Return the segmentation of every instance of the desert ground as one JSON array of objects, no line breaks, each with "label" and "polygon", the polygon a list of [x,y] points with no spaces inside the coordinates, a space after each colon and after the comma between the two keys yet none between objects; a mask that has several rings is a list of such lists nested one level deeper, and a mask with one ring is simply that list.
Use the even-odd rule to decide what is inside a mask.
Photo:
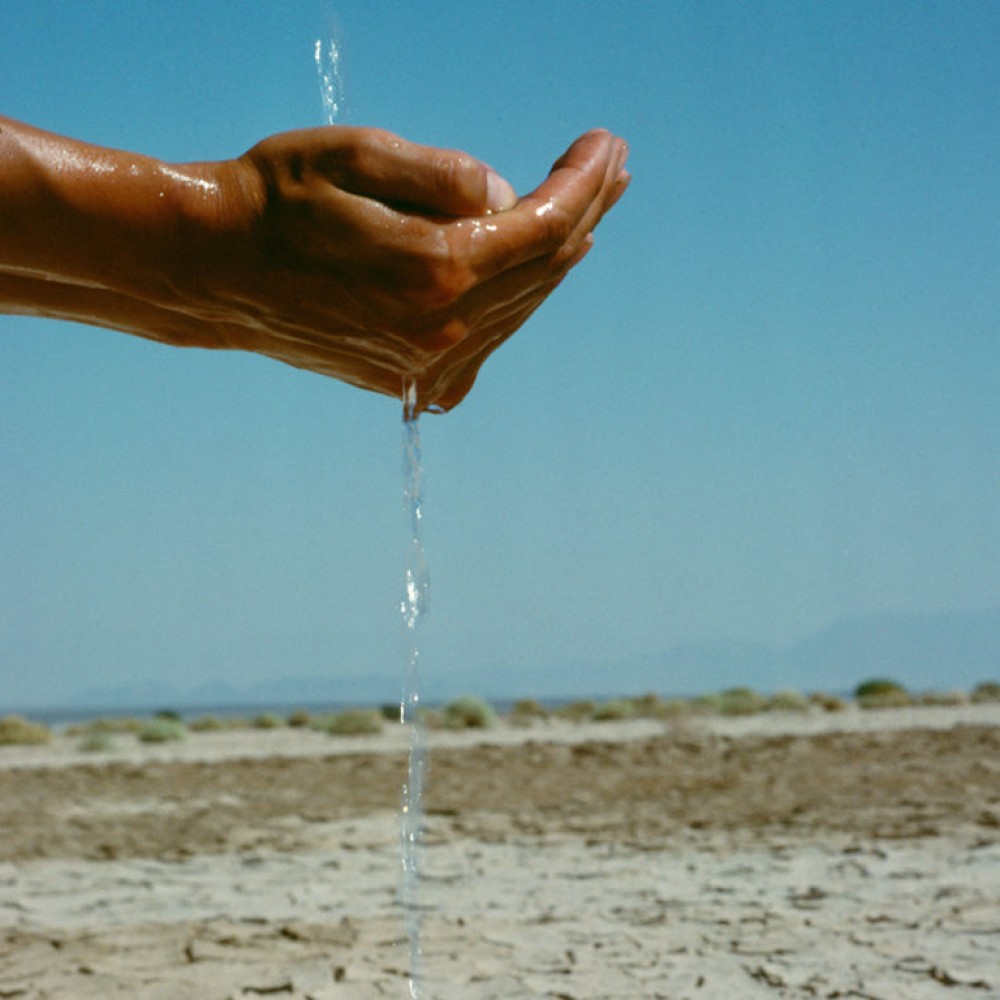
[{"label": "desert ground", "polygon": [[[427,1000],[862,998],[866,1000],[1000,999],[1000,705],[792,714],[744,718],[573,724],[554,720],[481,732],[430,733],[422,871],[412,915],[400,907],[399,802],[406,766],[406,737],[398,725],[379,735],[348,738],[301,730],[203,733],[171,746],[148,746],[124,739],[100,753],[83,754],[69,736],[38,747],[0,747],[0,997],[37,1000],[231,1000],[254,997],[339,1000],[418,996]],[[411,970],[411,935],[419,938],[419,963]]]}]

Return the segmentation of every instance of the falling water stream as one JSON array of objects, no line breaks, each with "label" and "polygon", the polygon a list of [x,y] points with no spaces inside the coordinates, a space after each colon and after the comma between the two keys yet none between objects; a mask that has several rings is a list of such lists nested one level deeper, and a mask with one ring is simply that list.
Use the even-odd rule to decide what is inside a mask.
[{"label": "falling water stream", "polygon": [[[412,1000],[426,1000],[421,977],[421,924],[418,895],[420,878],[423,814],[423,790],[426,754],[424,730],[419,718],[420,686],[418,625],[426,612],[428,585],[422,533],[422,464],[416,382],[408,381],[402,385],[404,509],[408,518],[409,538],[405,567],[404,595],[400,608],[406,632],[408,650],[400,708],[400,723],[407,728],[409,739],[407,771],[402,790],[400,812],[400,846],[401,874],[399,897],[404,916],[409,950],[409,993]],[[335,40],[316,40],[314,55],[318,75],[325,121],[332,126],[342,109],[343,88],[340,70],[340,52]]]},{"label": "falling water stream", "polygon": [[400,832],[400,845],[402,872],[401,901],[405,915],[410,956],[410,997],[420,1000],[425,996],[421,983],[421,926],[418,895],[422,841],[423,795],[426,756],[424,731],[418,712],[420,699],[419,642],[419,624],[427,609],[428,582],[422,532],[423,476],[416,385],[409,381],[403,390],[403,440],[404,506],[409,522],[409,540],[405,572],[405,588],[401,611],[408,638],[408,654],[399,721],[409,730],[409,749],[407,773],[402,792]]}]

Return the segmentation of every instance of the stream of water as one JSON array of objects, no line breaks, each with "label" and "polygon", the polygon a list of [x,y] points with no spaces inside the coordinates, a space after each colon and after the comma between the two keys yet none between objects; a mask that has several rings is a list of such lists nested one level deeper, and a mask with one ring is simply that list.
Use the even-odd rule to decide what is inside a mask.
[{"label": "stream of water", "polygon": [[420,700],[420,668],[419,624],[427,611],[428,581],[422,533],[423,503],[423,473],[417,405],[416,384],[411,382],[405,386],[403,396],[403,447],[404,507],[409,523],[409,538],[405,571],[405,585],[401,611],[408,640],[408,652],[399,720],[409,728],[409,753],[406,779],[402,791],[400,833],[400,849],[402,872],[401,901],[405,916],[410,956],[410,996],[417,1000],[425,997],[421,983],[421,925],[418,894],[421,863],[423,808],[423,790],[426,766],[425,734],[419,714]]},{"label": "stream of water", "polygon": [[[400,812],[400,847],[401,875],[399,897],[405,921],[409,956],[409,993],[412,1000],[426,1000],[421,977],[421,923],[418,894],[420,877],[423,817],[423,790],[426,767],[425,733],[420,718],[419,622],[426,613],[428,583],[422,533],[423,475],[416,382],[407,382],[402,386],[404,509],[408,520],[409,536],[405,566],[404,595],[400,607],[407,638],[407,656],[400,707],[400,723],[409,729],[409,750],[406,776],[402,789]],[[325,42],[321,39],[315,42],[314,58],[318,74],[325,122],[333,126],[342,109],[343,95],[339,49],[333,37]]]}]

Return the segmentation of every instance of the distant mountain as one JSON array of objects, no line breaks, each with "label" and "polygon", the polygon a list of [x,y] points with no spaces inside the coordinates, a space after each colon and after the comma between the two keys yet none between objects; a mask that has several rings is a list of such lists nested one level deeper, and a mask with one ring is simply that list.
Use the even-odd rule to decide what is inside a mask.
[{"label": "distant mountain", "polygon": [[[654,692],[666,695],[692,695],[744,684],[766,692],[784,688],[849,693],[860,681],[877,676],[891,677],[913,690],[967,689],[984,680],[1000,680],[1000,608],[973,612],[878,613],[845,619],[790,644],[719,640],[679,643],[657,654],[620,659],[517,667],[494,663],[457,674],[427,671],[424,700],[443,701],[468,691],[491,699],[600,697]],[[209,679],[196,686],[182,689],[158,679],[91,687],[74,695],[69,705],[92,709],[181,708],[202,706],[349,703],[382,704],[396,702],[401,694],[401,675],[287,675],[241,685]]]},{"label": "distant mountain", "polygon": [[648,691],[664,694],[695,694],[740,685],[771,691],[784,688],[849,692],[861,681],[876,676],[888,676],[914,690],[969,689],[985,679],[1000,680],[1000,608],[973,612],[878,613],[848,618],[790,644],[717,640],[677,644],[658,654],[618,660],[583,662],[540,671],[492,668],[476,689],[489,697],[639,694]]},{"label": "distant mountain", "polygon": [[183,688],[155,679],[90,687],[76,694],[70,703],[80,708],[137,709],[165,708],[178,709],[203,706],[249,705],[328,704],[357,702],[378,704],[397,701],[400,695],[400,679],[384,675],[372,674],[346,677],[302,675],[287,676],[241,685],[223,681],[208,681],[193,687]]}]

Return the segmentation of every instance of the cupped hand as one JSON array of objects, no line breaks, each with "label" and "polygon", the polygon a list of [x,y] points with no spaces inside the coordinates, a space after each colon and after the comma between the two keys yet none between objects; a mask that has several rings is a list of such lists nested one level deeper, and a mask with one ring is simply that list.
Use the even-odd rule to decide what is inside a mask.
[{"label": "cupped hand", "polygon": [[188,237],[196,276],[186,290],[207,345],[249,350],[374,391],[400,397],[406,385],[416,385],[417,410],[449,410],[465,398],[487,356],[520,327],[591,247],[593,230],[627,187],[626,144],[603,130],[589,132],[573,143],[536,190],[518,200],[509,185],[483,164],[464,154],[414,145],[380,130],[333,127],[281,134],[265,140],[236,161],[183,168],[222,196],[207,201]]}]

